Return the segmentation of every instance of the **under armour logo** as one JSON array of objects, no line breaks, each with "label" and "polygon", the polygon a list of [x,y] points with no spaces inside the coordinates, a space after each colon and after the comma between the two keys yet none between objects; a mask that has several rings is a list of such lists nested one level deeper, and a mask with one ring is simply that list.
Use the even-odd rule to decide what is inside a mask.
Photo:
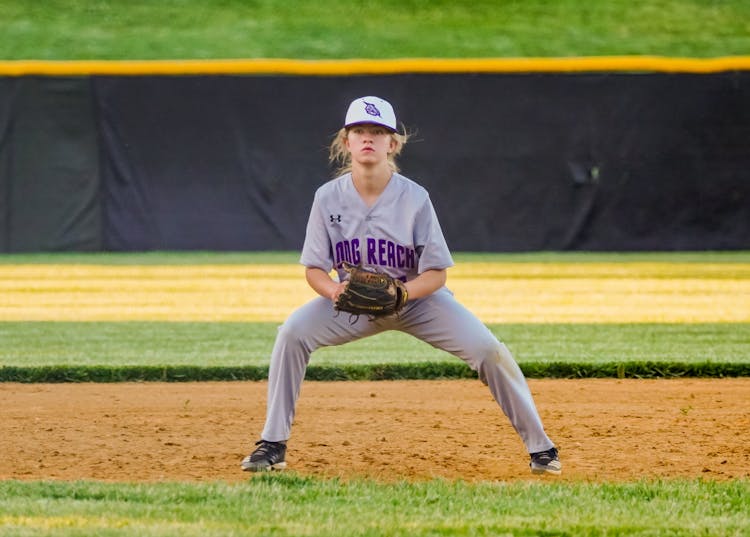
[{"label": "under armour logo", "polygon": [[331,223],[336,223],[336,222],[340,223],[342,218],[340,214],[336,215],[331,214],[329,217]]}]

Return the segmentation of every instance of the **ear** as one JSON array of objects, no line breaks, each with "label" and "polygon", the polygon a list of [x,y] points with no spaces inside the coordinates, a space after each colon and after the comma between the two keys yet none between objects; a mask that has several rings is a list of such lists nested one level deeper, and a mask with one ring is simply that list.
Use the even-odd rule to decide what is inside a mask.
[{"label": "ear", "polygon": [[390,144],[388,154],[394,153],[397,147],[398,147],[398,143],[394,136],[390,135]]}]

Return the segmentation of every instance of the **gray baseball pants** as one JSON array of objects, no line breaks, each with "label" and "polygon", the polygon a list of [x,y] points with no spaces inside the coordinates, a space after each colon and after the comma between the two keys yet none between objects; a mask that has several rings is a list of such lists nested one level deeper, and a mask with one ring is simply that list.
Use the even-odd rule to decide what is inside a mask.
[{"label": "gray baseball pants", "polygon": [[525,378],[510,352],[479,319],[456,300],[448,289],[444,287],[427,297],[409,302],[399,315],[370,321],[365,315],[352,324],[348,313],[336,314],[331,300],[319,296],[299,308],[280,326],[272,353],[269,371],[266,423],[261,438],[267,441],[285,441],[289,439],[297,401],[311,353],[321,347],[339,345],[390,330],[398,330],[412,335],[437,348],[459,357],[477,372],[521,438],[529,453],[544,451],[555,446],[546,434]]}]

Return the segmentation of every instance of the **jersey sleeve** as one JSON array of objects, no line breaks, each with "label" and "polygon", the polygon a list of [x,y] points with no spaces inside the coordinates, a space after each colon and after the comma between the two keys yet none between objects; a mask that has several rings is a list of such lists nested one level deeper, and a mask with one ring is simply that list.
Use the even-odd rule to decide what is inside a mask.
[{"label": "jersey sleeve", "polygon": [[328,272],[333,269],[333,259],[331,243],[325,224],[320,206],[319,192],[315,195],[308,220],[305,239],[300,259],[300,263],[307,267],[316,267]]},{"label": "jersey sleeve", "polygon": [[419,256],[418,274],[433,269],[444,269],[453,266],[453,260],[446,242],[434,208],[428,196],[416,216],[414,236],[416,249]]}]

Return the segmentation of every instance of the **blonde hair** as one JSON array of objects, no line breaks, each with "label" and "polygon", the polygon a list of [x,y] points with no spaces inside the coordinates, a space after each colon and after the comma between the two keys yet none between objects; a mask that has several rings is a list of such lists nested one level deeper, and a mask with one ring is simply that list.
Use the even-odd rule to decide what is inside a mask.
[{"label": "blonde hair", "polygon": [[[329,164],[334,165],[335,169],[334,176],[337,177],[351,171],[352,167],[351,155],[346,147],[345,142],[348,132],[348,128],[342,128],[333,137],[329,150]],[[394,173],[400,171],[395,159],[400,154],[410,135],[405,130],[403,134],[396,132],[390,134],[395,143],[395,147],[393,151],[388,154],[388,164]]]}]

